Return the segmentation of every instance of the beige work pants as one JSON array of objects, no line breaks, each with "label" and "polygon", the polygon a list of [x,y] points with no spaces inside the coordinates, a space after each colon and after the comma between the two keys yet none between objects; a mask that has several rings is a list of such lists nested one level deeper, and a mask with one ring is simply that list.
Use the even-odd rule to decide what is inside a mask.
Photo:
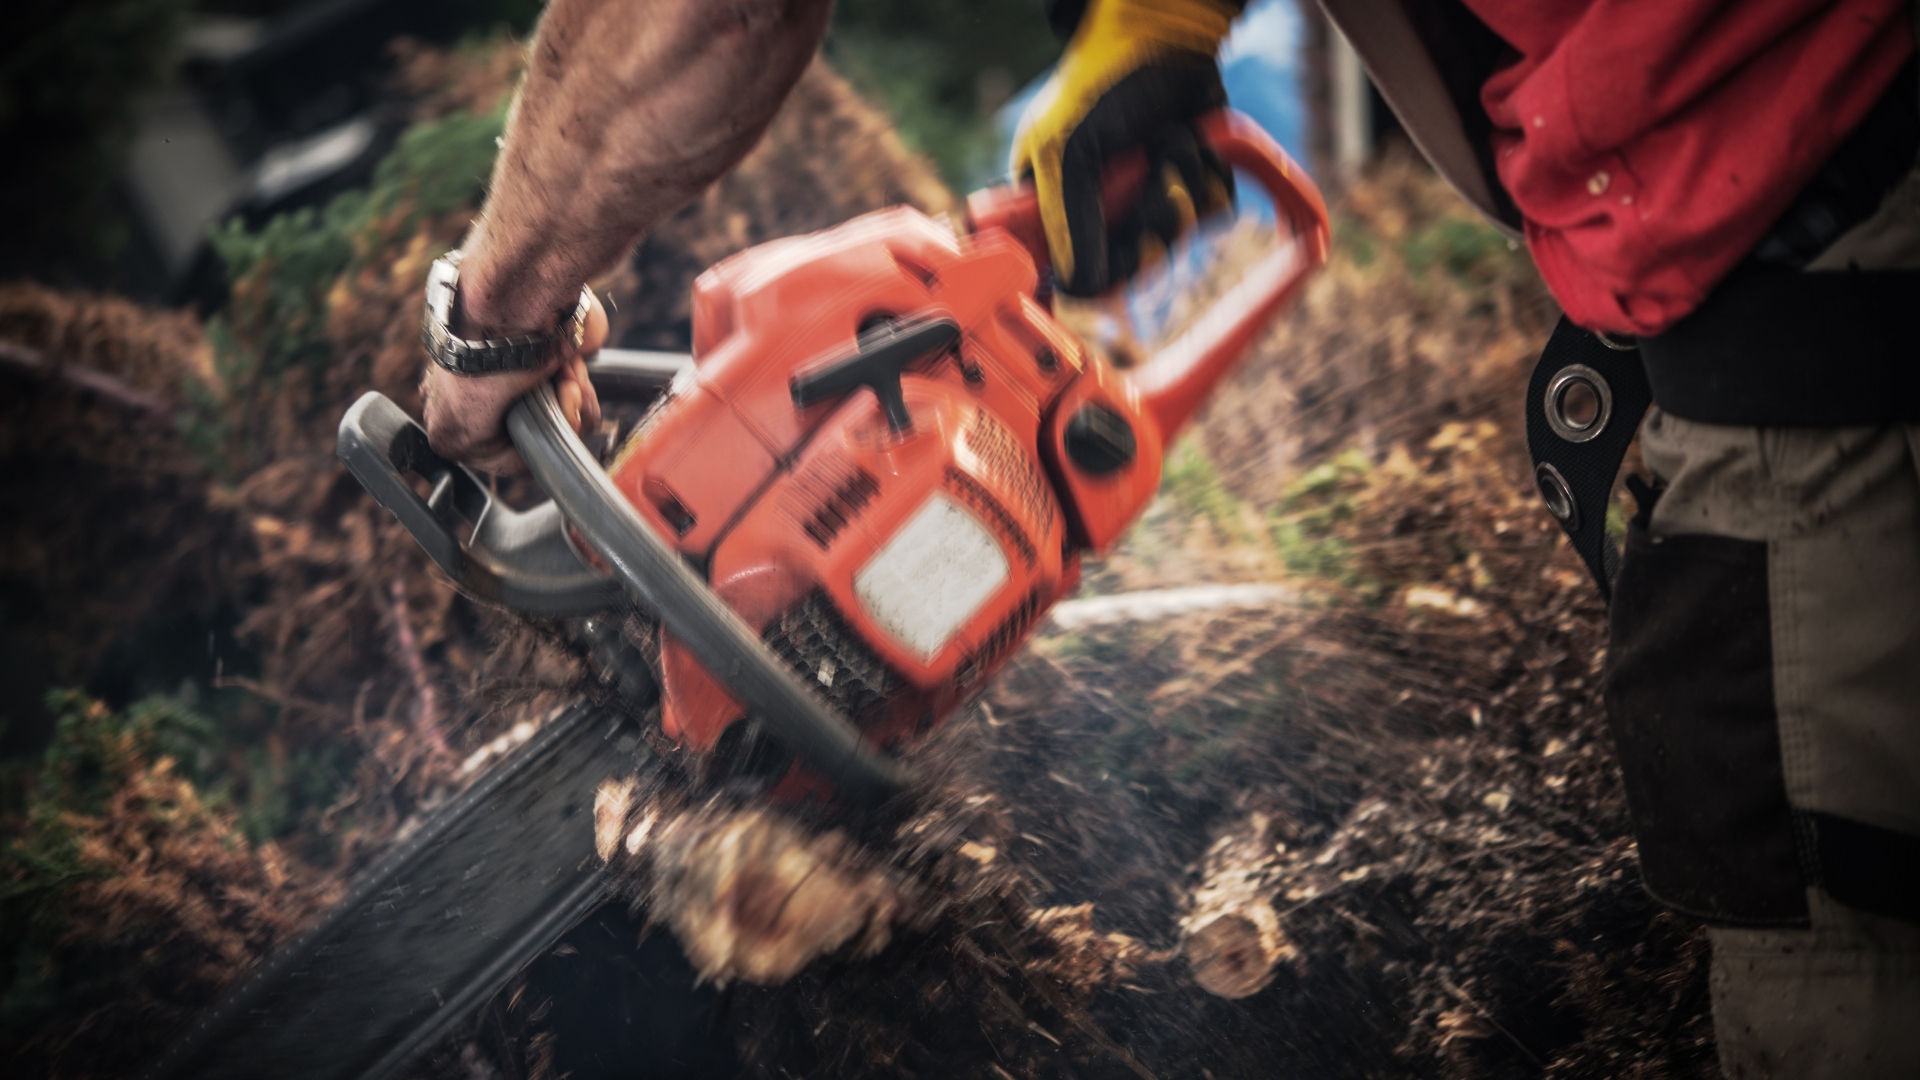
[{"label": "beige work pants", "polygon": [[1710,921],[1712,999],[1722,1066],[1729,1078],[1920,1078],[1920,897],[1909,895],[1920,857],[1920,428],[1762,429],[1695,423],[1652,411],[1640,433],[1645,460],[1665,489],[1633,534],[1617,588],[1607,696],[1651,890]]}]

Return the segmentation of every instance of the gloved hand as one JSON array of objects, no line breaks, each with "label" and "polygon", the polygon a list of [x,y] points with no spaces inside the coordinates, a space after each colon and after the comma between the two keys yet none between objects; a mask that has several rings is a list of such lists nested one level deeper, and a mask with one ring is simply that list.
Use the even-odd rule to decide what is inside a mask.
[{"label": "gloved hand", "polygon": [[[1232,204],[1233,174],[1195,134],[1191,121],[1227,103],[1214,53],[1243,5],[1235,0],[1089,0],[1055,73],[1027,109],[1013,144],[1013,175],[1034,179],[1057,284],[1066,294],[1098,296],[1163,255],[1173,240],[1200,216]],[[1115,221],[1105,221],[1101,198],[1101,169],[1113,156],[1143,148],[1148,158],[1147,182],[1137,203]]]}]

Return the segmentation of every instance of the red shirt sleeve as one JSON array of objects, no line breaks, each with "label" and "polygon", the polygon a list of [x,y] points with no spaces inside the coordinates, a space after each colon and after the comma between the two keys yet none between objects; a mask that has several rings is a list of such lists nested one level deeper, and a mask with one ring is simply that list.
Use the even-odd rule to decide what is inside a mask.
[{"label": "red shirt sleeve", "polygon": [[1588,328],[1626,334],[1655,335],[1692,310],[1760,239],[1882,94],[1914,47],[1907,0],[1465,0],[1467,6],[1520,54],[1482,88],[1499,176],[1523,216],[1529,250],[1568,317]]}]

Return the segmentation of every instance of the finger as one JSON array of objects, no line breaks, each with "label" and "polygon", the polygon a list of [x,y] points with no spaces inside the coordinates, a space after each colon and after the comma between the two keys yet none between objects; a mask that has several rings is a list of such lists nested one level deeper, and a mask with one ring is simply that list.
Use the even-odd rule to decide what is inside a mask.
[{"label": "finger", "polygon": [[502,477],[527,475],[530,471],[517,449],[510,442],[502,449],[466,462],[471,469],[484,473]]},{"label": "finger", "polygon": [[593,393],[584,358],[575,356],[567,359],[554,376],[553,385],[556,398],[564,417],[576,433],[584,435],[597,427],[597,417],[589,417],[586,402]]},{"label": "finger", "polygon": [[1157,164],[1162,185],[1182,222],[1180,228],[1189,227],[1201,213],[1200,205],[1206,194],[1207,176],[1201,153],[1201,145],[1192,129],[1187,124],[1169,124],[1157,132],[1150,151],[1150,163]]},{"label": "finger", "polygon": [[576,355],[589,356],[595,354],[604,346],[608,339],[610,330],[610,319],[599,295],[589,292],[590,301],[581,341],[576,351]]},{"label": "finger", "polygon": [[1152,212],[1146,216],[1152,230],[1169,247],[1178,237],[1197,223],[1198,217],[1191,188],[1173,163],[1162,164]]},{"label": "finger", "polygon": [[1209,143],[1197,137],[1196,142],[1200,162],[1204,175],[1203,181],[1193,189],[1197,202],[1197,210],[1202,215],[1233,208],[1237,194],[1235,177],[1231,167],[1222,160]]},{"label": "finger", "polygon": [[1056,278],[1063,292],[1077,296],[1093,296],[1106,292],[1112,280],[1108,273],[1108,228],[1103,205],[1102,166],[1104,158],[1095,140],[1081,129],[1070,137],[1062,156],[1060,172],[1063,209],[1069,233],[1070,256],[1064,260],[1054,251]]},{"label": "finger", "polygon": [[583,434],[599,430],[602,418],[602,412],[595,388],[592,383],[585,356],[577,356],[571,360],[564,372],[564,377],[572,382],[580,389],[580,430]]},{"label": "finger", "polygon": [[562,415],[576,434],[582,431],[581,418],[581,385],[570,378],[563,378],[555,381],[555,393]]},{"label": "finger", "polygon": [[1066,206],[1079,195],[1065,191],[1062,174],[1064,149],[1083,105],[1070,95],[1062,96],[1062,72],[1058,71],[1026,107],[1016,132],[1011,159],[1011,172],[1015,178],[1030,179],[1035,189],[1041,226],[1047,242],[1049,260],[1057,279],[1064,280],[1075,272],[1075,257]]},{"label": "finger", "polygon": [[1163,261],[1174,242],[1196,220],[1192,203],[1178,171],[1171,164],[1159,163],[1148,176],[1133,204],[1116,217],[1110,230],[1109,263],[1110,280],[1120,282]]},{"label": "finger", "polygon": [[1109,260],[1114,270],[1114,281],[1126,281],[1144,269],[1152,269],[1167,259],[1167,242],[1151,229],[1143,229],[1126,244],[1114,244],[1114,258]]},{"label": "finger", "polygon": [[513,402],[553,373],[562,362],[557,358],[540,370],[477,376],[459,376],[436,365],[429,365],[422,380],[423,410],[430,446],[446,458],[494,473],[517,473],[525,470],[504,431],[504,416]]}]

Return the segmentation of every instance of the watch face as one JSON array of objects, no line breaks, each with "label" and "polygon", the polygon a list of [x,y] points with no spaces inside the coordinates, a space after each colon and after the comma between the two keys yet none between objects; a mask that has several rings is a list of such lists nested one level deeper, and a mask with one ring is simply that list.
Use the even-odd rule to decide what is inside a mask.
[{"label": "watch face", "polygon": [[450,337],[450,324],[452,305],[458,278],[458,252],[452,252],[432,263],[426,287],[427,316],[441,335]]}]

